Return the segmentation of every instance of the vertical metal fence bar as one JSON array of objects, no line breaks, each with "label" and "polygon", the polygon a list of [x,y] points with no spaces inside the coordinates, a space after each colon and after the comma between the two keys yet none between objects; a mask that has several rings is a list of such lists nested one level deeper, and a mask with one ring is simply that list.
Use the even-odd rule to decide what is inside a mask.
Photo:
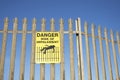
[{"label": "vertical metal fence bar", "polygon": [[100,48],[100,52],[102,64],[102,72],[103,80],[106,80],[106,73],[105,68],[104,55],[102,42],[101,29],[99,25],[98,30],[98,36]]},{"label": "vertical metal fence bar", "polygon": [[94,24],[91,25],[92,29],[91,27],[92,37],[92,43],[93,47],[94,59],[95,68],[96,74],[96,80],[99,80],[99,76],[98,67],[98,63],[97,56],[96,45],[95,32],[95,28]]},{"label": "vertical metal fence bar", "polygon": [[13,32],[12,43],[12,48],[11,55],[10,66],[9,79],[10,80],[14,80],[14,67],[15,63],[16,51],[16,39],[17,33],[18,21],[16,17],[14,20],[13,28]]},{"label": "vertical metal fence bar", "polygon": [[[40,66],[40,80],[45,80],[45,64],[43,62]],[[41,22],[41,31],[45,31],[46,23],[45,19],[43,18]]]},{"label": "vertical metal fence bar", "polygon": [[64,62],[64,22],[62,18],[60,20],[60,46],[61,52],[60,50],[61,54],[60,52],[61,56],[60,72],[60,80],[65,80],[65,75]]},{"label": "vertical metal fence bar", "polygon": [[[55,64],[53,62],[50,66],[50,80],[55,80]],[[51,24],[51,31],[55,31],[54,27],[55,23],[54,19],[52,18],[50,22]]]},{"label": "vertical metal fence bar", "polygon": [[0,80],[5,80],[3,79],[4,75],[4,64],[5,60],[6,50],[7,39],[8,25],[8,18],[5,18],[4,23],[3,37],[2,42],[2,51],[1,56],[0,69]]},{"label": "vertical metal fence bar", "polygon": [[75,80],[74,66],[74,57],[73,44],[73,37],[72,24],[72,19],[70,19],[68,20],[69,32],[69,38],[70,42],[69,40],[70,48],[70,78],[71,80]]},{"label": "vertical metal fence bar", "polygon": [[26,37],[27,23],[27,19],[25,17],[23,21],[23,25],[22,38],[22,47],[21,54],[20,67],[20,80],[24,80],[24,73],[25,61],[26,47]]},{"label": "vertical metal fence bar", "polygon": [[114,60],[115,67],[116,75],[116,79],[119,80],[119,76],[118,67],[116,54],[115,46],[114,41],[114,37],[112,29],[111,32],[111,36],[112,48]]},{"label": "vertical metal fence bar", "polygon": [[116,34],[118,47],[119,53],[120,56],[120,44],[119,33],[117,32]]},{"label": "vertical metal fence bar", "polygon": [[110,52],[109,48],[108,39],[107,29],[105,27],[104,32],[106,44],[106,51],[108,59],[108,65],[110,77],[110,80],[113,80],[112,69],[111,63]]},{"label": "vertical metal fence bar", "polygon": [[91,63],[90,58],[90,52],[89,47],[88,34],[88,25],[86,21],[84,27],[85,31],[85,35],[86,47],[86,52],[87,58],[87,62],[88,66],[87,64],[88,68],[87,66],[88,70],[88,80],[92,80],[91,70],[91,66],[90,61]]},{"label": "vertical metal fence bar", "polygon": [[76,31],[79,31],[76,36],[77,38],[77,43],[78,57],[78,66],[79,70],[78,73],[79,80],[84,80],[84,68],[83,57],[82,44],[82,40],[81,27],[81,22],[79,17],[76,21]]},{"label": "vertical metal fence bar", "polygon": [[35,42],[36,30],[36,19],[34,18],[32,22],[32,48],[31,55],[30,68],[30,80],[34,80],[34,70],[35,64],[34,66],[35,60]]},{"label": "vertical metal fence bar", "polygon": [[78,25],[79,35],[79,39],[80,43],[79,41],[80,49],[80,53],[81,57],[80,55],[81,61],[81,70],[82,76],[82,80],[84,80],[84,67],[83,54],[82,41],[82,36],[81,23],[80,18],[78,18]]},{"label": "vertical metal fence bar", "polygon": [[[79,41],[79,33],[76,33],[76,39],[77,51],[78,64],[78,80],[82,80],[82,76],[80,75],[82,75],[81,70],[81,63],[80,54]],[[76,31],[78,31],[78,25],[77,20],[75,21],[76,25]]]}]

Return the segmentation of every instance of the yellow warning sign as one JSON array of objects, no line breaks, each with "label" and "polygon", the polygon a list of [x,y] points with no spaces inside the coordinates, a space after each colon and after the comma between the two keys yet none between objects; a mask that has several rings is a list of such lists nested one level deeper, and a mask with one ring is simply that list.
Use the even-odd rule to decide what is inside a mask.
[{"label": "yellow warning sign", "polygon": [[35,63],[60,63],[60,36],[59,32],[37,32],[36,35],[36,46],[35,59]]}]

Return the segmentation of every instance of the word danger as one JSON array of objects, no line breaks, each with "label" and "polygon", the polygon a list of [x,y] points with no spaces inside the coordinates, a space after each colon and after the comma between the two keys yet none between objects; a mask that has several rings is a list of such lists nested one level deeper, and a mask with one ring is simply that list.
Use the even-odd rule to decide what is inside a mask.
[{"label": "word danger", "polygon": [[58,33],[37,33],[37,37],[58,37]]}]

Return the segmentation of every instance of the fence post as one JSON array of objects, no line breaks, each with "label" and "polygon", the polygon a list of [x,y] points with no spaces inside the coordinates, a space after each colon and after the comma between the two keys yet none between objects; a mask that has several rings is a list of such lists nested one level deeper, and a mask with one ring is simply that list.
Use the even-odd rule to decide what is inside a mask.
[{"label": "fence post", "polygon": [[[53,62],[50,66],[50,80],[55,80],[55,64]],[[51,31],[55,31],[54,27],[55,23],[54,19],[52,18],[50,22],[51,24]]]},{"label": "fence post", "polygon": [[72,24],[72,19],[69,19],[68,23],[69,29],[69,38],[70,42],[69,40],[70,48],[70,78],[71,80],[75,80],[74,67],[74,57],[73,44],[73,37]]},{"label": "fence post", "polygon": [[113,80],[112,70],[111,65],[110,52],[109,48],[108,39],[107,29],[105,27],[104,32],[106,44],[106,51],[108,59],[108,65],[110,77],[110,80]]},{"label": "fence post", "polygon": [[[40,65],[40,80],[45,80],[45,65],[46,64],[42,63]],[[45,19],[43,18],[41,22],[41,31],[45,31],[46,23]]]},{"label": "fence post", "polygon": [[64,70],[65,72],[64,67],[64,22],[62,18],[60,20],[60,43],[61,41],[60,46],[61,52],[60,50],[61,54],[61,58],[60,71],[60,80],[65,80],[65,74]]},{"label": "fence post", "polygon": [[4,75],[4,64],[5,60],[6,50],[7,39],[8,25],[8,18],[5,18],[4,23],[3,37],[2,42],[2,51],[1,56],[0,69],[0,80],[5,80],[3,79]]},{"label": "fence post", "polygon": [[119,53],[120,56],[120,44],[119,33],[117,32],[116,34],[118,47]]},{"label": "fence post", "polygon": [[79,33],[76,33],[77,46],[78,60],[78,76],[79,80],[84,80],[84,70],[83,57],[82,44],[82,38],[81,29],[81,25],[80,18],[78,18],[75,23],[76,23],[76,31]]},{"label": "fence post", "polygon": [[95,32],[95,28],[94,24],[90,25],[92,26],[91,30],[92,34],[92,41],[93,47],[94,59],[95,68],[96,74],[96,80],[99,80],[99,76],[98,67],[98,63],[97,56],[96,45]]},{"label": "fence post", "polygon": [[22,38],[22,47],[21,54],[20,67],[20,80],[24,80],[24,73],[25,61],[26,47],[26,37],[27,23],[27,19],[25,17],[23,21],[23,25]]},{"label": "fence post", "polygon": [[[77,52],[78,64],[78,80],[82,80],[81,71],[81,61],[80,56],[79,43],[79,36],[78,38],[79,34],[80,33],[76,33],[76,42],[77,48]],[[75,21],[76,25],[76,32],[78,31],[78,25],[77,20]]]},{"label": "fence post", "polygon": [[85,31],[85,35],[86,47],[86,52],[87,58],[87,62],[88,66],[87,64],[88,68],[88,80],[92,80],[91,71],[91,65],[90,61],[91,63],[90,58],[90,52],[89,47],[88,34],[88,26],[87,22],[85,22],[84,27]]},{"label": "fence post", "polygon": [[114,37],[112,29],[111,32],[111,36],[112,48],[114,60],[115,67],[116,75],[117,80],[119,80],[119,76],[118,67],[116,54],[115,46],[114,41]]},{"label": "fence post", "polygon": [[32,22],[32,48],[31,55],[30,68],[30,80],[34,80],[34,69],[35,57],[35,42],[36,30],[36,19],[34,18]]},{"label": "fence post", "polygon": [[102,42],[101,29],[99,25],[98,30],[98,36],[100,48],[100,52],[102,64],[102,72],[103,80],[106,80],[106,75],[105,68],[104,55]]},{"label": "fence post", "polygon": [[14,20],[13,28],[13,32],[12,43],[12,48],[11,55],[10,66],[9,79],[10,80],[14,80],[14,67],[15,63],[16,51],[16,39],[17,33],[18,21],[16,17]]}]

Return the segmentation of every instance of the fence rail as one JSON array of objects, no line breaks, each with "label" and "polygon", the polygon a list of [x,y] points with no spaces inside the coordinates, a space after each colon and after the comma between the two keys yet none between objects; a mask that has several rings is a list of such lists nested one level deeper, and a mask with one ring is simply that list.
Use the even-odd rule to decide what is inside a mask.
[{"label": "fence rail", "polygon": [[[76,20],[75,21],[76,30],[73,30],[74,25],[73,24],[73,20],[71,19],[68,20],[68,27],[69,27],[68,31],[65,31],[64,28],[64,20],[61,18],[59,23],[60,29],[58,32],[60,32],[60,39],[61,45],[60,43],[61,49],[61,56],[60,71],[59,76],[60,74],[60,80],[65,80],[66,78],[66,71],[65,64],[69,62],[66,62],[65,58],[67,58],[65,52],[66,51],[64,47],[65,47],[65,34],[68,34],[69,38],[69,51],[70,65],[70,75],[69,73],[70,80],[77,80],[75,79],[82,80],[86,80],[85,76],[87,76],[87,80],[93,80],[93,76],[92,74],[93,70],[91,66],[92,66],[91,62],[94,61],[95,75],[95,80],[108,80],[108,79],[112,80],[117,79],[115,80],[120,80],[120,65],[119,61],[120,55],[120,41],[119,36],[120,36],[118,32],[116,34],[116,39],[113,37],[115,36],[112,30],[110,32],[110,38],[108,38],[108,33],[106,28],[104,28],[104,34],[102,34],[102,31],[100,26],[98,26],[98,35],[96,35],[95,31],[95,26],[93,23],[91,26],[91,33],[88,33],[89,29],[88,28],[88,24],[86,21],[84,24],[84,31],[82,31],[81,27],[82,29],[80,18],[79,18]],[[8,77],[3,73],[7,70],[4,69],[5,65],[7,41],[8,34],[12,34],[12,42],[10,63],[9,70],[9,80],[14,80],[15,75],[15,60],[17,51],[16,50],[17,44],[16,46],[17,40],[17,34],[22,34],[21,52],[20,63],[20,69],[19,80],[24,80],[25,78],[25,73],[24,75],[25,69],[25,58],[27,57],[26,54],[26,36],[27,34],[31,34],[32,36],[31,55],[30,60],[30,77],[29,75],[30,80],[34,80],[35,78],[35,63],[34,65],[35,59],[35,39],[36,41],[35,35],[38,30],[36,30],[37,20],[34,18],[32,21],[32,30],[27,31],[27,18],[24,18],[23,21],[23,30],[18,30],[18,19],[16,18],[14,19],[13,26],[13,30],[8,30],[9,24],[8,18],[5,18],[4,23],[4,29],[2,30],[0,30],[0,34],[4,35],[0,39],[2,39],[2,44],[0,44],[2,48],[0,54],[0,80],[4,80],[4,76]],[[50,80],[54,80],[56,79],[55,72],[56,72],[55,67],[56,64],[52,64],[54,63],[50,64]],[[45,78],[45,64],[41,63],[43,64],[40,64],[40,80],[45,80],[46,76]],[[55,26],[55,20],[52,18],[50,21],[50,31],[55,31],[56,33]],[[41,21],[41,30],[42,32],[46,31],[46,20],[43,18]],[[74,35],[76,35],[76,48],[74,48]],[[85,63],[87,66],[87,75],[85,72]],[[90,56],[91,55],[91,51],[92,51],[94,60],[93,58],[92,60]],[[113,60],[115,61],[112,61],[111,56],[111,52],[112,54],[114,59]],[[87,63],[84,62],[85,60],[84,56],[86,56],[87,60],[86,61]],[[100,75],[99,69],[102,69],[102,73]],[[76,71],[75,65],[77,65],[77,72]],[[103,41],[105,42],[105,46],[103,46]],[[83,47],[84,43],[85,41],[85,47]],[[99,46],[99,53],[97,50]],[[106,57],[105,58],[105,53],[108,56]],[[106,66],[106,61],[108,64],[108,66]],[[110,73],[108,74],[107,75],[107,70]],[[96,43],[97,39],[99,44]],[[98,59],[99,56],[97,55],[100,55],[100,59]],[[101,61],[101,66],[100,63],[97,61]],[[89,40],[90,37],[93,40]],[[112,47],[111,48],[109,44],[111,44]],[[75,62],[77,59],[77,64]],[[115,73],[115,76],[112,74]],[[116,46],[117,44],[117,48],[116,50]],[[92,48],[90,48],[91,46],[92,45]],[[90,44],[91,41],[92,44]],[[83,53],[87,52],[86,53],[86,54]],[[102,78],[99,77],[102,76]],[[76,57],[74,56],[77,55]],[[114,65],[114,70],[113,68]],[[77,74],[77,79],[76,77]],[[83,38],[84,36],[84,40]],[[112,49],[112,53],[111,51]],[[75,52],[76,50],[76,54]]]}]

